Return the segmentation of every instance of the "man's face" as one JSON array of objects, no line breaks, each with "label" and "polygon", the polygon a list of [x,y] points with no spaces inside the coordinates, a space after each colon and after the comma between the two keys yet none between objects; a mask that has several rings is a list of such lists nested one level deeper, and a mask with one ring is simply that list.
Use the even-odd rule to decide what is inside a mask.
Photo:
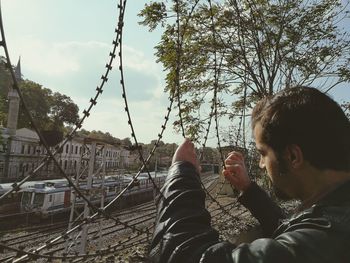
[{"label": "man's face", "polygon": [[259,165],[260,168],[266,170],[267,174],[273,185],[276,196],[284,200],[288,200],[292,198],[288,195],[288,191],[289,181],[290,176],[288,173],[288,169],[286,168],[282,158],[277,158],[279,157],[273,149],[262,141],[262,133],[263,129],[259,121],[255,126],[254,130],[254,134],[256,145],[257,150],[260,154],[260,158]]}]

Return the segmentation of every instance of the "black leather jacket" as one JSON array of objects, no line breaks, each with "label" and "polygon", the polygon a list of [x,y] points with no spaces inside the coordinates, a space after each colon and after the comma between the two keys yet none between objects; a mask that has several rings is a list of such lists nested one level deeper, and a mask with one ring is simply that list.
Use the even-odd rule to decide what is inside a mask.
[{"label": "black leather jacket", "polygon": [[278,226],[278,218],[282,216],[281,211],[271,200],[263,190],[254,185],[240,198],[240,202],[247,206],[262,225],[265,235],[270,235],[274,232],[270,238],[260,238],[249,244],[244,243],[237,246],[228,242],[220,242],[217,231],[211,227],[211,217],[205,207],[205,193],[201,188],[198,176],[192,164],[185,162],[179,162],[172,165],[162,190],[164,198],[159,199],[155,230],[151,245],[149,262],[171,262],[175,263],[190,262],[237,262],[241,263],[262,262],[275,263],[273,262],[318,263],[326,262],[333,263],[340,263],[350,262],[350,182],[345,183],[327,195],[320,201],[309,209],[296,214]]}]

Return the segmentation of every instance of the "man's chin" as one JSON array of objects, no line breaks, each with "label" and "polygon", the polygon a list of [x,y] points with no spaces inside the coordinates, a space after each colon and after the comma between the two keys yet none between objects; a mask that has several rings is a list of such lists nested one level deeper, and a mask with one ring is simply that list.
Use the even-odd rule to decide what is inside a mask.
[{"label": "man's chin", "polygon": [[283,191],[279,189],[279,188],[274,185],[273,186],[273,190],[276,197],[284,201],[288,201],[292,199],[294,199],[288,195]]}]

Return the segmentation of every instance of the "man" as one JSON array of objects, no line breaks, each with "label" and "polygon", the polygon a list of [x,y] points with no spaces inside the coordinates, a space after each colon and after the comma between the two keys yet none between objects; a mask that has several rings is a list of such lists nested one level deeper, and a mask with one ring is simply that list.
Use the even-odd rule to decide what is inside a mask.
[{"label": "man", "polygon": [[232,185],[242,192],[239,201],[245,205],[259,221],[262,227],[265,237],[248,244],[235,245],[228,242],[219,242],[218,234],[210,225],[210,216],[205,207],[205,194],[199,182],[199,166],[193,145],[188,139],[178,148],[173,158],[173,163],[163,189],[163,195],[158,204],[158,212],[154,235],[151,246],[150,262],[242,262],[246,263],[255,262],[316,262],[350,262],[350,123],[337,103],[316,89],[307,87],[297,87],[284,90],[270,98],[266,98],[259,102],[252,112],[252,121],[253,133],[260,156],[260,167],[265,169],[278,195],[286,199],[294,198],[301,200],[302,204],[298,212],[288,219],[281,222],[283,214],[279,208],[268,196],[265,192],[249,179],[242,154],[233,151],[225,161],[224,175]]}]

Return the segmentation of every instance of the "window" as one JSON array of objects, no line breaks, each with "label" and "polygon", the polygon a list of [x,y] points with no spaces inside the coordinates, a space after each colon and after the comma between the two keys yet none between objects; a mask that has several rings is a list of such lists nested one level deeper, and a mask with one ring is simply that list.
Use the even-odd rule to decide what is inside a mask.
[{"label": "window", "polygon": [[30,144],[29,146],[28,144],[27,153],[30,154],[31,148]]},{"label": "window", "polygon": [[75,154],[78,154],[78,146],[76,146],[75,149]]},{"label": "window", "polygon": [[45,194],[41,193],[35,193],[33,203],[33,207],[40,207],[42,206],[44,202]]},{"label": "window", "polygon": [[25,145],[22,145],[21,154],[24,154],[25,150]]},{"label": "window", "polygon": [[67,160],[65,160],[64,163],[64,169],[67,169]]},{"label": "window", "polygon": [[67,143],[66,148],[66,153],[68,153],[69,149],[69,145]]},{"label": "window", "polygon": [[50,195],[49,196],[49,202],[52,202],[52,197],[54,196]]},{"label": "window", "polygon": [[30,205],[31,201],[31,197],[32,193],[28,192],[23,192],[21,201],[21,205],[24,207],[26,207]]}]

